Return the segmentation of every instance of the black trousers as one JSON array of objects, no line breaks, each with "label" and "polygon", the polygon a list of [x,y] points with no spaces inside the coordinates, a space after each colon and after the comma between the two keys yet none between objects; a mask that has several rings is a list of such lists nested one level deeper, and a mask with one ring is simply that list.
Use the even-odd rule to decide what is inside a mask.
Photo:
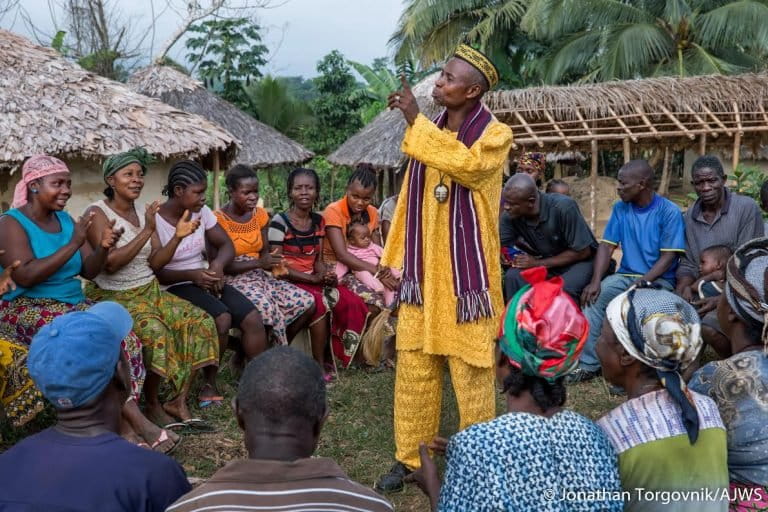
[{"label": "black trousers", "polygon": [[[578,262],[568,266],[552,268],[548,269],[548,278],[559,276],[563,278],[564,282],[564,289],[578,304],[583,289],[591,281],[593,273],[593,260],[587,260]],[[509,301],[515,294],[518,290],[528,284],[520,275],[521,269],[513,268],[509,268],[506,272],[504,279],[504,295],[505,303]]]}]

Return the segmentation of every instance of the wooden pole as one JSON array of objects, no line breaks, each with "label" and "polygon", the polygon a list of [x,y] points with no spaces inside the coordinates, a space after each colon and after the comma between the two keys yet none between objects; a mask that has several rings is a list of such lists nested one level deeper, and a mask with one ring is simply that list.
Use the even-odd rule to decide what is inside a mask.
[{"label": "wooden pole", "polygon": [[736,131],[734,138],[733,153],[732,168],[735,172],[735,170],[739,164],[740,159],[740,155],[741,137],[742,135],[740,131]]},{"label": "wooden pole", "polygon": [[597,140],[591,140],[591,162],[590,185],[590,226],[593,232],[595,231],[596,227],[597,213],[596,199],[598,170],[598,158],[599,154],[598,149],[598,144]]},{"label": "wooden pole", "polygon": [[562,179],[563,175],[563,164],[559,161],[555,163],[554,174],[554,179]]},{"label": "wooden pole", "polygon": [[631,148],[630,139],[628,138],[624,138],[623,141],[623,153],[624,163],[630,162],[631,158]]},{"label": "wooden pole", "polygon": [[707,142],[707,138],[705,133],[700,134],[699,145],[699,155],[702,156],[706,154]]},{"label": "wooden pole", "polygon": [[669,176],[670,172],[669,146],[665,146],[664,151],[663,165],[662,170],[662,174],[660,182],[658,191],[659,195],[667,196],[670,178]]},{"label": "wooden pole", "polygon": [[215,150],[213,154],[213,200],[214,210],[218,210],[220,207],[220,168],[219,151]]}]

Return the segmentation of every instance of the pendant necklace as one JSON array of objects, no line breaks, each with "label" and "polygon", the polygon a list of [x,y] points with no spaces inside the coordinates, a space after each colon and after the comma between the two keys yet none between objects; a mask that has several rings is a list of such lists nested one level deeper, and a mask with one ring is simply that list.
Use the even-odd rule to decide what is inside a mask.
[{"label": "pendant necklace", "polygon": [[444,180],[444,174],[440,173],[440,179],[438,185],[436,185],[433,191],[434,196],[436,200],[440,203],[444,202],[448,199],[449,193],[449,188],[445,185]]}]

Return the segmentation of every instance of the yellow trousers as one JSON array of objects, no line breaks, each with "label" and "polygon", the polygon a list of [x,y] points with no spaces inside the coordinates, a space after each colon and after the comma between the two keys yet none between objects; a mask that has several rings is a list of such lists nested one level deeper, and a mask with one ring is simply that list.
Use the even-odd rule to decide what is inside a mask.
[{"label": "yellow trousers", "polygon": [[394,427],[396,450],[396,459],[412,469],[420,467],[419,442],[430,442],[438,433],[440,420],[443,376],[443,369],[447,359],[454,391],[458,404],[460,419],[460,431],[473,424],[493,419],[495,415],[495,371],[493,367],[483,368],[470,365],[459,358],[427,354],[420,350],[400,350],[397,357],[394,411]]}]

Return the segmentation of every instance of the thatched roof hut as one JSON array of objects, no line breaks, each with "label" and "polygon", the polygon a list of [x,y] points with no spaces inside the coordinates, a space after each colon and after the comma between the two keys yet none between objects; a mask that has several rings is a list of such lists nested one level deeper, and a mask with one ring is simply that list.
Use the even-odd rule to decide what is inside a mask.
[{"label": "thatched roof hut", "polygon": [[260,167],[265,167],[283,164],[298,164],[308,160],[314,156],[312,152],[268,125],[262,123],[203,87],[201,83],[182,73],[168,66],[150,66],[139,71],[129,78],[128,84],[136,91],[190,113],[198,115],[223,126],[241,140],[240,150],[235,162]]},{"label": "thatched roof hut", "polygon": [[[401,153],[400,148],[406,124],[401,112],[385,110],[328,156],[328,161],[333,164],[353,167],[362,164],[369,165],[379,170],[399,168],[405,160],[405,156]],[[412,89],[422,112],[429,117],[436,115],[440,109],[431,98],[431,92],[440,73],[433,73],[415,85]]]},{"label": "thatched roof hut", "polygon": [[550,87],[539,87],[491,92],[486,97],[486,102],[498,117],[512,126],[516,147],[537,148],[544,151],[589,151],[593,141],[597,141],[602,149],[622,149],[627,141],[634,147],[656,148],[663,144],[677,150],[690,145],[692,140],[705,136],[707,145],[734,148],[734,142],[746,143],[745,139],[763,141],[768,130],[766,107],[768,100],[768,74],[744,74],[733,76],[701,76],[685,78],[659,78],[610,82],[596,84]]},{"label": "thatched roof hut", "polygon": [[28,40],[0,28],[0,123],[0,166],[13,169],[31,154],[47,153],[65,158],[76,157],[99,161],[107,156],[141,145],[158,158],[202,157],[214,151],[223,153],[226,160],[235,154],[237,141],[229,132],[217,125],[136,93],[121,84],[89,72],[63,58],[55,50],[35,45]]}]

